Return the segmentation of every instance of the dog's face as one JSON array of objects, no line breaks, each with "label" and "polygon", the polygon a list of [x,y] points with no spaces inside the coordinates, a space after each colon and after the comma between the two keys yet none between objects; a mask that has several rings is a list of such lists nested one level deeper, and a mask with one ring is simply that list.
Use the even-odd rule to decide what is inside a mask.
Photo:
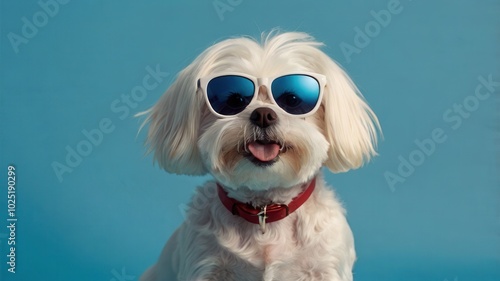
[{"label": "dog's face", "polygon": [[258,97],[239,114],[233,118],[213,118],[213,114],[206,109],[202,116],[202,123],[198,145],[205,168],[219,181],[227,186],[234,187],[246,186],[251,189],[266,189],[270,187],[286,187],[298,184],[312,177],[322,165],[327,158],[329,145],[324,135],[321,118],[325,110],[318,110],[314,115],[304,118],[295,117],[284,112],[268,98],[269,90],[262,86],[258,90]]},{"label": "dog's face", "polygon": [[[184,69],[160,100],[148,113],[149,128],[148,141],[158,163],[169,172],[184,174],[200,174],[209,173],[225,186],[236,189],[242,187],[254,190],[263,190],[275,187],[290,187],[307,181],[314,176],[324,164],[335,173],[359,167],[374,154],[378,121],[344,71],[318,48],[321,44],[313,41],[306,33],[284,33],[276,36],[269,36],[260,44],[248,38],[229,39],[214,45],[201,54],[193,63]],[[305,115],[298,115],[278,102],[271,89],[269,77],[280,77],[291,73],[314,73],[325,80],[317,83],[322,96],[314,110]],[[199,83],[207,77],[217,77],[218,72],[227,76],[232,73],[253,78],[255,91],[250,102],[239,107],[237,114],[218,114],[207,95],[206,83]],[[288,103],[297,103],[289,98]]]}]

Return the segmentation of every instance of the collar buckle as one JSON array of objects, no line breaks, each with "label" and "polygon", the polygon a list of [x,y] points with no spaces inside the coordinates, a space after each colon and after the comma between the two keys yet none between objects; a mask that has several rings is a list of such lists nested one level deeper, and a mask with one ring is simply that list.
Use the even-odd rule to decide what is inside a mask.
[{"label": "collar buckle", "polygon": [[262,207],[261,206],[261,210],[257,215],[259,218],[259,222],[260,228],[262,232],[262,234],[264,234],[266,230],[266,219],[268,218],[267,215],[267,205],[266,205]]}]

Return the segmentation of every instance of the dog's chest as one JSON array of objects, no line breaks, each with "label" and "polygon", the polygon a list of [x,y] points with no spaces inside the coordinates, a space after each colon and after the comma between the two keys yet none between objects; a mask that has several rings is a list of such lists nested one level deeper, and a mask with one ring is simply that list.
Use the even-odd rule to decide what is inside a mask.
[{"label": "dog's chest", "polygon": [[233,276],[237,279],[227,279],[230,280],[276,280],[271,276],[284,276],[291,271],[295,270],[299,267],[301,252],[309,251],[308,247],[303,247],[297,239],[297,230],[293,222],[293,217],[289,220],[271,224],[264,235],[258,227],[254,227],[253,231],[247,230],[243,234],[236,237],[231,235],[218,237],[218,243],[222,248],[224,255],[222,266],[225,272],[237,275],[242,274],[240,269],[244,268],[245,276]]},{"label": "dog's chest", "polygon": [[262,246],[259,250],[254,252],[245,259],[241,256],[233,252],[230,256],[228,262],[210,269],[211,272],[206,280],[229,281],[272,281],[295,280],[306,280],[310,281],[323,280],[337,280],[335,279],[323,279],[328,276],[333,276],[333,267],[327,268],[318,265],[330,259],[325,256],[316,256],[320,260],[306,258],[303,253],[310,253],[312,249],[303,248],[284,244],[267,244]]},{"label": "dog's chest", "polygon": [[[211,268],[208,280],[228,281],[232,280],[245,281],[271,281],[284,280],[280,278],[287,275],[294,270],[296,260],[295,256],[297,255],[296,248],[291,247],[285,243],[279,243],[277,242],[261,244],[263,241],[259,239],[259,241],[253,241],[246,247],[227,249],[224,250],[225,253],[221,259],[219,259],[218,266]],[[289,240],[283,239],[284,242]]]},{"label": "dog's chest", "polygon": [[331,193],[318,188],[323,194],[314,196],[299,209],[284,219],[267,224],[265,233],[262,233],[259,224],[250,223],[237,216],[233,215],[221,204],[211,204],[209,212],[197,212],[185,226],[184,233],[181,237],[182,245],[178,252],[180,264],[179,271],[182,280],[250,281],[306,280],[310,281],[329,280],[338,280],[338,272],[350,272],[354,258],[352,235],[344,217],[342,208],[335,200]]}]

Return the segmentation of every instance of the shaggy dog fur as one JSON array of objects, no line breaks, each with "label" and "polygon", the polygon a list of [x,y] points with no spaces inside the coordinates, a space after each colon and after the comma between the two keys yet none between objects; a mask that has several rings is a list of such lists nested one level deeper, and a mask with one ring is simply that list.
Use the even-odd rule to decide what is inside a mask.
[{"label": "shaggy dog fur", "polygon": [[[379,125],[376,117],[346,73],[319,48],[321,44],[305,33],[293,32],[279,34],[273,32],[263,37],[262,43],[246,37],[225,40],[208,48],[183,70],[155,106],[145,113],[149,124],[148,142],[150,150],[161,167],[170,173],[193,175],[211,174],[215,181],[198,188],[192,200],[186,221],[180,226],[167,243],[158,261],[143,274],[141,281],[179,280],[186,281],[255,281],[259,280],[292,281],[352,281],[352,267],[355,260],[355,252],[353,236],[345,217],[345,211],[332,190],[324,183],[320,171],[324,165],[333,172],[342,172],[357,168],[374,156]],[[267,87],[260,85],[257,99],[238,115],[228,118],[218,118],[208,109],[204,96],[197,83],[202,78],[214,73],[243,73],[256,77],[271,77],[290,72],[313,72],[327,77],[320,108],[312,115],[303,119],[286,113],[270,100]],[[316,178],[316,187],[310,198],[299,208],[284,219],[267,224],[265,233],[260,232],[260,227],[234,215],[223,206],[217,196],[216,182],[223,186],[229,197],[258,206],[273,202],[286,204],[303,191],[312,178]],[[263,166],[255,164],[246,157],[247,143],[264,137],[278,141],[283,149],[273,164]],[[249,120],[252,113],[258,107],[267,107],[276,112],[278,122],[264,129],[256,126]]]}]

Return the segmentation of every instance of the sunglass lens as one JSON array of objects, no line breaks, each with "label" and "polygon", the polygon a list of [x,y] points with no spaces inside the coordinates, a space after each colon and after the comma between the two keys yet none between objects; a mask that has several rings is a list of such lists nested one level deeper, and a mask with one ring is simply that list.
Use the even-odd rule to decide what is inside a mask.
[{"label": "sunglass lens", "polygon": [[252,100],[255,90],[254,83],[249,79],[241,76],[231,75],[221,76],[211,79],[207,86],[207,94],[210,104],[214,111],[222,115],[228,115],[228,116],[237,114],[244,110]]},{"label": "sunglass lens", "polygon": [[274,99],[279,106],[287,112],[291,114],[298,115],[309,113],[311,111],[315,108],[319,100],[320,88],[319,82],[311,76],[302,74],[293,74],[280,77],[276,79],[272,82],[271,89]]}]

